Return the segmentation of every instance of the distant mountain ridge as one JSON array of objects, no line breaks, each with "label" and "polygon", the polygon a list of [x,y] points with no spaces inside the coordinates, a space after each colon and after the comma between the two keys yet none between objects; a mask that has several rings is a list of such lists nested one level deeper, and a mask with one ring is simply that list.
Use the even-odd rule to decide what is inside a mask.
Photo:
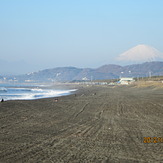
[{"label": "distant mountain ridge", "polygon": [[68,82],[76,80],[92,80],[113,79],[117,79],[121,77],[146,77],[150,75],[153,76],[163,76],[163,62],[156,61],[154,62],[147,62],[140,64],[136,64],[125,66],[116,65],[112,64],[104,65],[100,67],[95,69],[90,68],[86,68],[66,67],[60,67],[51,69],[47,69],[40,71],[17,76],[11,76],[7,79],[11,81],[14,80],[21,82]]}]

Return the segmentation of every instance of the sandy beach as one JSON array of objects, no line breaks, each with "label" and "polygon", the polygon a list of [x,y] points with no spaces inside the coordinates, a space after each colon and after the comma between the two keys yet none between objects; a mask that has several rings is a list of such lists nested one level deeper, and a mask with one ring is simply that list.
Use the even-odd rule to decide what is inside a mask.
[{"label": "sandy beach", "polygon": [[154,163],[163,161],[163,89],[161,89],[150,87],[144,87],[138,88],[130,86],[119,86],[115,87],[111,86],[86,86],[81,88],[74,94],[58,98],[58,101],[53,98],[24,101],[9,101],[0,103],[0,162],[5,163],[23,163],[27,162],[32,163],[54,163],[96,163],[100,162],[105,163],[119,162],[124,163],[140,162],[145,163],[149,162]]}]

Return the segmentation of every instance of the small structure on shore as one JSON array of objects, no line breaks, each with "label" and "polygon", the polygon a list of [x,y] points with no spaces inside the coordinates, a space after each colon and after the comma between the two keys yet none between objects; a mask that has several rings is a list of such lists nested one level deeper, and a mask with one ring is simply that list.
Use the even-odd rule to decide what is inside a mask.
[{"label": "small structure on shore", "polygon": [[133,83],[135,80],[132,78],[128,77],[124,77],[120,79],[119,83],[123,85],[127,85]]}]

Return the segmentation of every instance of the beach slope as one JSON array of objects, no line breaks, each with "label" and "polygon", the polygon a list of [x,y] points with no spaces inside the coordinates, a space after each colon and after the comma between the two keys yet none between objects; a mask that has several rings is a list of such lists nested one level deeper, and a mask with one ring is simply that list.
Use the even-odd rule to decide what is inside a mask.
[{"label": "beach slope", "polygon": [[[99,162],[107,163],[108,162],[163,162],[163,145],[162,141],[163,133],[163,89],[145,88],[138,88],[126,86],[111,87],[91,86],[82,88],[75,94],[58,98],[58,101],[54,98],[26,101],[9,101],[0,103],[0,162],[11,163],[24,162],[53,162],[58,163],[65,162],[76,163],[81,162],[85,163],[90,162],[94,163]],[[150,141],[146,138],[146,137],[150,137]]]}]

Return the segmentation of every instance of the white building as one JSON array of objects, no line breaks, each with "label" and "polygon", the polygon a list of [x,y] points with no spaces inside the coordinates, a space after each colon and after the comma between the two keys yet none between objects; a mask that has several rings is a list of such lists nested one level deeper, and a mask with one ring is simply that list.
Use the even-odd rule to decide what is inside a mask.
[{"label": "white building", "polygon": [[119,82],[121,83],[119,84],[126,85],[133,83],[135,80],[132,78],[126,77],[122,77],[124,78],[121,78]]}]

